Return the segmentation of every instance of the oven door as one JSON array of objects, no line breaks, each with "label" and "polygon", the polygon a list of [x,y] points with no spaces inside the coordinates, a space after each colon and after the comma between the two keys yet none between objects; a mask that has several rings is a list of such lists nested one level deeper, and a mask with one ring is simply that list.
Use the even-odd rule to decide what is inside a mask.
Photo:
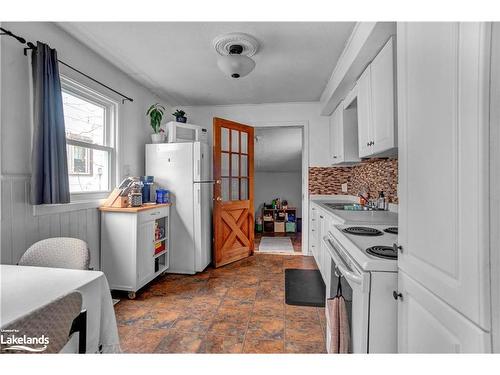
[{"label": "oven door", "polygon": [[335,239],[331,233],[323,238],[324,246],[331,260],[331,284],[329,288],[331,294],[326,298],[332,298],[336,295],[339,279],[339,275],[342,288],[342,295],[346,301],[351,335],[351,341],[350,346],[353,353],[368,353],[369,325],[369,306],[370,274],[367,272],[363,272],[354,262],[339,242]]}]

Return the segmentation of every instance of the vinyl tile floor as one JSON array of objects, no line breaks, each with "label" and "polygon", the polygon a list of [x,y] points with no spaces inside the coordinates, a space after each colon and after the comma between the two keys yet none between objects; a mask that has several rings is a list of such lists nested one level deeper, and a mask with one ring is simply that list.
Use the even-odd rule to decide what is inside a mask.
[{"label": "vinyl tile floor", "polygon": [[288,268],[317,269],[313,257],[259,254],[217,269],[210,268],[203,272],[192,276],[168,274],[159,277],[137,293],[136,300],[127,300],[126,294],[113,292],[114,296],[121,299],[115,308],[122,349],[125,353],[325,353],[325,324],[324,308],[285,305],[284,269]]}]

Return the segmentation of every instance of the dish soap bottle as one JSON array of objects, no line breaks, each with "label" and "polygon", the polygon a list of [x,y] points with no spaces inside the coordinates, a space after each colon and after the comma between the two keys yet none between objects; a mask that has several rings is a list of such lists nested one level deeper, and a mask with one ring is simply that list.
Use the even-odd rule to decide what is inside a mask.
[{"label": "dish soap bottle", "polygon": [[377,202],[377,208],[381,210],[385,210],[386,206],[386,202],[385,197],[383,192],[382,190],[379,194],[379,196]]}]

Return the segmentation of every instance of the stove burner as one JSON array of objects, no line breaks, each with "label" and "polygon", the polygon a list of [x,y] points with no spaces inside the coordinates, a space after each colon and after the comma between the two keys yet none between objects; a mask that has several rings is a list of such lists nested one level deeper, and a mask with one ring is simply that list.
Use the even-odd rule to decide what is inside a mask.
[{"label": "stove burner", "polygon": [[396,234],[397,236],[398,232],[398,227],[389,227],[385,229],[384,232],[394,234]]},{"label": "stove burner", "polygon": [[397,253],[393,247],[385,246],[374,246],[367,249],[366,248],[366,252],[374,256],[386,259],[397,259]]},{"label": "stove burner", "polygon": [[379,236],[383,234],[380,230],[372,228],[366,227],[359,227],[356,226],[352,227],[348,227],[343,229],[342,231],[349,234],[367,236]]}]

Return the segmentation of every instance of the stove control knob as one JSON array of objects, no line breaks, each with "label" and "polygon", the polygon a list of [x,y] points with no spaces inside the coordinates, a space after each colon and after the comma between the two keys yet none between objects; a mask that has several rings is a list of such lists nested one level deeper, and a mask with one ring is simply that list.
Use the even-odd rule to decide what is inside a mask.
[{"label": "stove control knob", "polygon": [[395,300],[401,299],[402,301],[403,297],[402,293],[395,291],[393,291],[393,296]]}]

